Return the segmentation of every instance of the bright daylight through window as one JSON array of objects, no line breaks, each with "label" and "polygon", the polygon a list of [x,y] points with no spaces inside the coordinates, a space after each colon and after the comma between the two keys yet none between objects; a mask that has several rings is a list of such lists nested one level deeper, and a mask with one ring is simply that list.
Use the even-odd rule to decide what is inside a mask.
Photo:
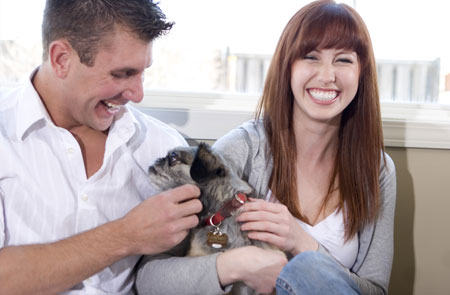
[{"label": "bright daylight through window", "polygon": [[[144,86],[147,91],[141,107],[148,108],[193,110],[197,108],[209,111],[244,111],[253,112],[262,89],[268,65],[282,30],[293,14],[309,0],[230,0],[226,1],[212,0],[160,0],[160,6],[170,20],[176,23],[169,34],[155,41],[152,66],[145,74]],[[376,58],[383,115],[384,119],[389,118],[435,122],[438,117],[440,126],[449,134],[450,94],[450,43],[447,38],[450,19],[445,1],[431,0],[392,1],[388,0],[347,0],[341,1],[356,8],[366,22],[373,41]],[[41,59],[40,28],[45,0],[26,0],[20,1],[0,0],[0,86],[11,85],[27,78],[34,67],[39,64]],[[222,125],[225,130],[235,126]],[[402,112],[397,111],[400,103]]]},{"label": "bright daylight through window", "polygon": [[[284,0],[276,2],[261,0],[231,0],[227,1],[207,0],[186,1],[180,0],[162,0],[160,5],[168,18],[177,22],[170,34],[156,42],[153,66],[146,75],[145,86],[150,89],[203,92],[239,92],[260,94],[270,59],[282,29],[294,12],[308,1]],[[446,32],[450,26],[448,10],[443,7],[445,2],[434,0],[429,1],[349,0],[344,2],[355,7],[364,19],[372,36],[377,62],[381,99],[387,101],[450,104],[450,42],[446,41]],[[10,1],[0,0],[0,85],[11,84],[25,78],[40,61],[40,24],[45,0]],[[27,6],[26,10],[22,9],[23,4]]]}]

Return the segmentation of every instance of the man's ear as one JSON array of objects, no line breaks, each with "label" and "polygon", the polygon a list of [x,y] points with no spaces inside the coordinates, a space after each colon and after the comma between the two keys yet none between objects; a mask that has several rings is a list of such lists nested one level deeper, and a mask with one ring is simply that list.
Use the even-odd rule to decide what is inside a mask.
[{"label": "man's ear", "polygon": [[57,76],[61,78],[65,78],[70,68],[70,64],[73,58],[75,52],[71,45],[67,41],[63,39],[58,40],[54,41],[50,44],[49,49],[49,60],[52,68]]},{"label": "man's ear", "polygon": [[211,152],[211,150],[207,144],[201,143],[198,147],[194,160],[191,166],[190,173],[192,179],[196,182],[200,184],[206,182],[211,179],[218,177],[226,177],[226,170],[223,164],[218,157]]}]

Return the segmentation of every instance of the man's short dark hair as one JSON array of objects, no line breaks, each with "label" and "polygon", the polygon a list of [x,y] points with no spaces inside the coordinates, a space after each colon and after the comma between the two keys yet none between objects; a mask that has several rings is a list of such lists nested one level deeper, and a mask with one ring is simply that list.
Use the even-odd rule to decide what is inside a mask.
[{"label": "man's short dark hair", "polygon": [[44,15],[42,27],[43,51],[43,59],[47,60],[49,52],[48,53],[50,43],[61,38],[66,39],[78,54],[81,62],[89,66],[94,65],[94,60],[100,46],[105,38],[110,36],[119,28],[123,29],[129,32],[145,42],[149,42],[167,32],[172,28],[173,23],[166,21],[166,17],[157,4],[150,0],[47,0]]}]

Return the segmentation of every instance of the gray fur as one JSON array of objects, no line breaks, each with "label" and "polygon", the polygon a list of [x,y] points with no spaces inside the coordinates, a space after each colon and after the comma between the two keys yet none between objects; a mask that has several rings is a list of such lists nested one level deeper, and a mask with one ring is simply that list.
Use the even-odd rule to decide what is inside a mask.
[{"label": "gray fur", "polygon": [[[201,256],[224,251],[228,249],[240,247],[248,245],[255,245],[264,248],[271,248],[267,244],[257,241],[253,241],[248,238],[245,233],[240,231],[240,224],[234,219],[239,210],[237,210],[229,217],[224,220],[220,226],[220,230],[228,235],[228,243],[225,247],[218,249],[208,246],[206,242],[208,232],[214,231],[212,226],[205,226],[205,219],[212,214],[218,211],[225,203],[234,198],[235,194],[240,193],[244,193],[250,195],[253,191],[249,184],[241,179],[228,167],[220,156],[212,151],[207,144],[202,143],[198,147],[178,148],[169,151],[166,157],[158,159],[153,166],[149,168],[151,183],[160,191],[164,191],[185,184],[195,184],[201,189],[201,194],[199,198],[203,205],[203,209],[199,216],[200,223],[196,228],[192,229],[191,236],[190,247],[188,251],[188,256]],[[251,289],[243,284],[235,284],[232,294],[252,294]]]}]

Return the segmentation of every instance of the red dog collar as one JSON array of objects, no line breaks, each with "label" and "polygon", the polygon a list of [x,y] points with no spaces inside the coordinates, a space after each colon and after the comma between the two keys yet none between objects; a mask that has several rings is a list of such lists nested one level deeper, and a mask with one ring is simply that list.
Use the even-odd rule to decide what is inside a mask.
[{"label": "red dog collar", "polygon": [[205,225],[216,226],[219,224],[225,219],[230,216],[231,216],[231,212],[235,210],[244,204],[247,200],[247,196],[243,193],[237,193],[232,200],[231,200],[226,203],[214,214],[210,216],[209,215],[205,221]]}]

